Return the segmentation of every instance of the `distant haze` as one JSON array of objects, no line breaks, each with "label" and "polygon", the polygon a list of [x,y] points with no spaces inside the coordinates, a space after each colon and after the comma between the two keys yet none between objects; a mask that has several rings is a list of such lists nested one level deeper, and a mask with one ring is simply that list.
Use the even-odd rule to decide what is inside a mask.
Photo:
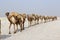
[{"label": "distant haze", "polygon": [[0,0],[0,17],[4,17],[6,12],[10,12],[13,11],[21,13],[28,13],[26,14],[31,13],[35,13],[43,15],[49,15],[60,16],[60,0]]}]

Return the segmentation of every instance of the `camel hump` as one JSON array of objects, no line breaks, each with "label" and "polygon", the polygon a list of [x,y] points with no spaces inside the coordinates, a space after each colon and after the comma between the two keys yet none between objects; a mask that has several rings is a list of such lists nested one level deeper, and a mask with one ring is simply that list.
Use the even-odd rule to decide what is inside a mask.
[{"label": "camel hump", "polygon": [[20,15],[16,12],[10,12],[10,16],[15,16]]},{"label": "camel hump", "polygon": [[26,18],[26,14],[24,13],[21,15],[25,18]]},{"label": "camel hump", "polygon": [[17,16],[18,19],[22,19],[24,17],[20,14],[18,15]]}]

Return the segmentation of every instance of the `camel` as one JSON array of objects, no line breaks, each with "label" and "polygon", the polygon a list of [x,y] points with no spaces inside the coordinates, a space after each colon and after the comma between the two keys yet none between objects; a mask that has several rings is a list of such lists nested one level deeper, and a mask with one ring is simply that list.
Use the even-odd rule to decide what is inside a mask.
[{"label": "camel", "polygon": [[44,16],[45,23],[44,21],[45,24],[47,21],[53,20],[51,21],[57,20],[57,16]]},{"label": "camel", "polygon": [[[35,14],[30,14],[32,15],[36,25],[37,24],[39,24],[39,15]],[[37,23],[36,22],[37,20]]]},{"label": "camel", "polygon": [[43,16],[44,22],[45,24],[48,20],[48,16]]},{"label": "camel", "polygon": [[36,15],[37,14],[31,14],[32,17],[36,25],[36,17],[37,19]]},{"label": "camel", "polygon": [[22,24],[23,28],[24,31],[24,25],[26,18],[26,14],[24,13],[22,14],[20,14],[23,18]]},{"label": "camel", "polygon": [[57,20],[57,16],[54,16],[54,20]]},{"label": "camel", "polygon": [[[18,29],[18,23],[20,26],[21,30],[19,31],[22,31],[24,29],[22,25],[23,23],[23,17],[19,14],[16,12],[6,12],[5,15],[6,15],[8,20],[9,20],[10,24],[9,29],[9,34],[11,34],[10,30],[12,23],[14,26],[14,33],[16,33]],[[15,31],[15,24],[17,28]]]},{"label": "camel", "polygon": [[30,26],[31,26],[33,19],[35,22],[35,18],[34,14],[30,14],[30,16],[28,13],[27,18],[27,19],[30,24]]},{"label": "camel", "polygon": [[24,28],[25,19],[24,15],[20,14],[17,16],[17,19],[21,29],[21,31],[25,29]]},{"label": "camel", "polygon": [[35,16],[36,18],[37,24],[39,24],[39,15],[36,14]]},{"label": "camel", "polygon": [[52,20],[53,17],[51,16],[47,16],[49,21]]},{"label": "camel", "polygon": [[39,18],[41,20],[41,24],[43,22],[44,18],[44,16],[40,15]]},{"label": "camel", "polygon": [[21,14],[24,19],[24,23],[26,18],[27,18],[26,13],[22,13],[24,14]]},{"label": "camel", "polygon": [[52,21],[57,20],[57,16],[51,16],[48,18],[52,20]]},{"label": "camel", "polygon": [[32,21],[34,21],[35,22],[34,26],[35,25],[37,20],[37,24],[39,24],[39,16],[35,14],[29,14],[31,15],[27,15],[28,23],[29,21],[31,27]]}]

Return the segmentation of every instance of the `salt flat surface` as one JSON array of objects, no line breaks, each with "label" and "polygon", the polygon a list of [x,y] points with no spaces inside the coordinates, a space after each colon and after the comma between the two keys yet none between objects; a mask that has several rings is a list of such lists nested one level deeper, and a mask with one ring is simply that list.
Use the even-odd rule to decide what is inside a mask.
[{"label": "salt flat surface", "polygon": [[[13,32],[14,30],[13,30],[13,24],[11,29],[12,32],[11,32],[12,34],[8,34],[9,31],[9,21],[7,20],[7,18],[0,18],[2,20],[1,22],[2,22],[2,25],[1,26],[2,35],[0,36],[1,40],[60,40],[60,18],[58,18],[58,20],[55,21],[47,22],[47,23],[41,23],[33,26],[34,26],[28,27],[28,21],[25,22],[25,30],[22,31],[21,33],[20,30],[18,30],[18,32],[16,34],[13,34]],[[20,29],[20,28],[19,29]]]}]

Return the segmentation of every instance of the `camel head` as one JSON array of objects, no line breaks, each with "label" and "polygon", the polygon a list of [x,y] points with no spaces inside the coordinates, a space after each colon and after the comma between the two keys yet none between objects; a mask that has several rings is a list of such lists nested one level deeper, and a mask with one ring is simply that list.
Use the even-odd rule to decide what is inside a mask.
[{"label": "camel head", "polygon": [[8,16],[9,16],[9,12],[6,12],[5,15]]}]

